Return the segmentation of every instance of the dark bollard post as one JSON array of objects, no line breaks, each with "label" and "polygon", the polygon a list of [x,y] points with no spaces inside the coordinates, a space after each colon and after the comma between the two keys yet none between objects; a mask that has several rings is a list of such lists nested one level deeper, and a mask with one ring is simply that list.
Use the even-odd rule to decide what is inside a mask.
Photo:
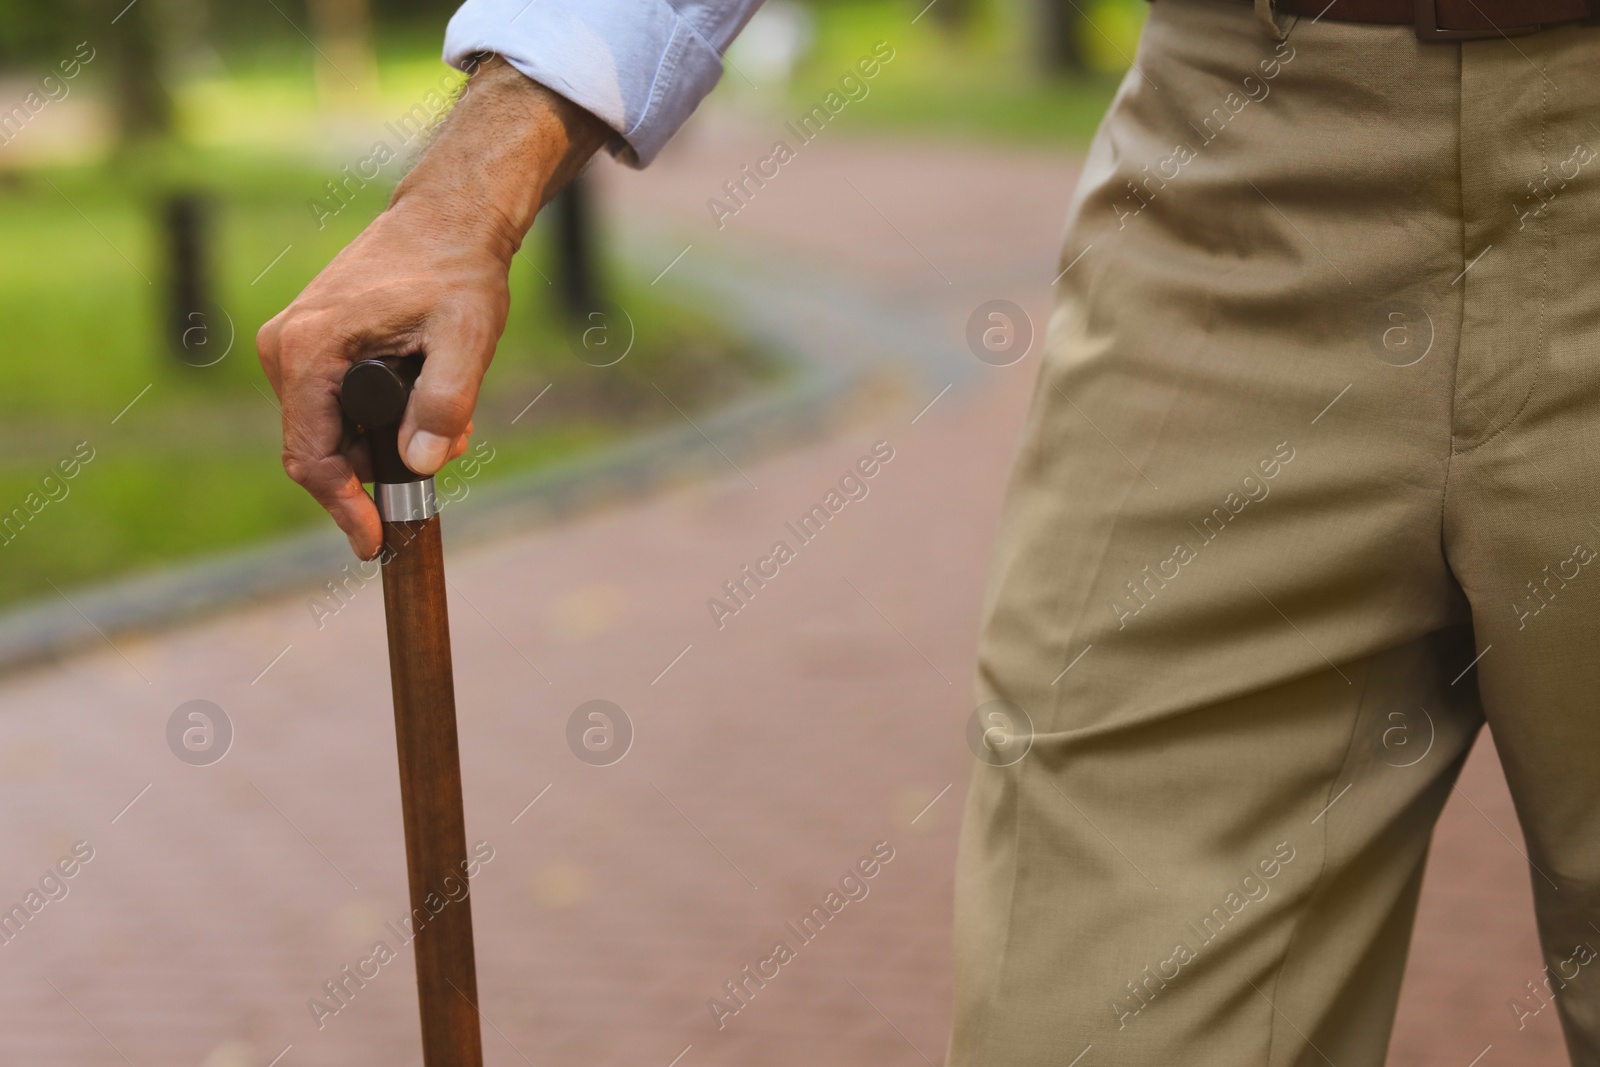
[{"label": "dark bollard post", "polygon": [[569,321],[578,321],[598,307],[602,299],[598,277],[598,239],[588,178],[580,174],[557,195],[545,209],[553,215],[557,296],[562,310]]},{"label": "dark bollard post", "polygon": [[209,208],[202,194],[191,190],[171,193],[163,203],[163,219],[169,262],[166,316],[168,345],[184,363],[200,366],[209,356],[204,348],[210,324],[205,318],[211,307],[208,253],[209,245]]}]

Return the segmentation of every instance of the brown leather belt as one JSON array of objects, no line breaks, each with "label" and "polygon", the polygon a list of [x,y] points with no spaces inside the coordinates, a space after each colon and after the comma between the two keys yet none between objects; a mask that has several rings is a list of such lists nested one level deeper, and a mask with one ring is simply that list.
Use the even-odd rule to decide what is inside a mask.
[{"label": "brown leather belt", "polygon": [[1587,0],[1330,0],[1274,0],[1274,9],[1283,13],[1348,22],[1414,26],[1417,38],[1426,42],[1444,42],[1471,39],[1521,36],[1564,23],[1589,20],[1595,17]]}]

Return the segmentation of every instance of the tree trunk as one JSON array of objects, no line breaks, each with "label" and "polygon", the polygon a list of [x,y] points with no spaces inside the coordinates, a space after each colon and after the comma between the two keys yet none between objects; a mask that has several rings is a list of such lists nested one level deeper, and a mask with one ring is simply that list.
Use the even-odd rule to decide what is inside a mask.
[{"label": "tree trunk", "polygon": [[112,33],[105,36],[106,48],[111,57],[115,87],[113,110],[116,121],[119,150],[126,150],[144,143],[165,139],[172,131],[174,103],[166,84],[162,10],[158,4],[138,3],[122,12]]},{"label": "tree trunk", "polygon": [[[972,18],[974,5],[972,0],[936,0],[928,10],[931,17],[948,30],[958,32],[965,30]],[[928,0],[918,0],[924,4]]]},{"label": "tree trunk", "polygon": [[1083,74],[1087,70],[1082,42],[1084,18],[1070,0],[1034,0],[1036,60],[1042,73],[1052,76],[1074,76]]},{"label": "tree trunk", "polygon": [[369,103],[377,98],[378,78],[372,31],[372,20],[369,0],[308,0],[318,55],[316,59],[316,74],[319,99],[324,108],[344,109]]}]

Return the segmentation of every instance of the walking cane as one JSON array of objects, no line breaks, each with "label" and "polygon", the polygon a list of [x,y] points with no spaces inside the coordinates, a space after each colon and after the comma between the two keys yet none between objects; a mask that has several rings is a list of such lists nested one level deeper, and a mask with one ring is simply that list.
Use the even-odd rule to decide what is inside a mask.
[{"label": "walking cane", "polygon": [[[481,1067],[482,1057],[469,896],[447,893],[448,884],[466,884],[468,868],[440,526],[433,478],[416,475],[401,462],[397,441],[398,428],[424,357],[418,355],[364,360],[350,367],[343,380],[340,405],[368,443],[377,505],[383,528],[382,571],[411,906],[416,928],[414,946],[425,1067]],[[442,905],[436,914],[426,904],[430,896]]]}]

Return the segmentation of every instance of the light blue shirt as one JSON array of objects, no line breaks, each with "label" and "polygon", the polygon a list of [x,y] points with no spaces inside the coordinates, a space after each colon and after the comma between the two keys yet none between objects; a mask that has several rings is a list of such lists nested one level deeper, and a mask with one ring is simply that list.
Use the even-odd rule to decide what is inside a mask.
[{"label": "light blue shirt", "polygon": [[443,59],[460,69],[474,53],[495,52],[527,76],[587,109],[617,132],[608,149],[619,159],[638,168],[648,163],[711,90],[722,74],[721,53],[748,21],[762,0],[466,0],[447,24]]}]

